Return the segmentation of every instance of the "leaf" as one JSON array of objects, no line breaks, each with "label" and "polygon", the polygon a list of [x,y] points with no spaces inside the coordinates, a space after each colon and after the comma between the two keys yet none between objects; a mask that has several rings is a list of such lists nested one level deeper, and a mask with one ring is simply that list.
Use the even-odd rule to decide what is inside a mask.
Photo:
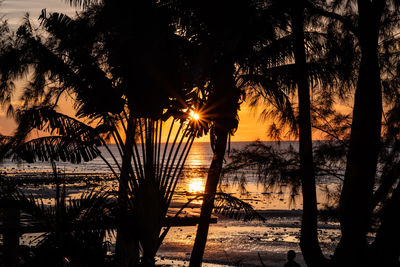
[{"label": "leaf", "polygon": [[70,139],[76,142],[85,142],[99,146],[102,144],[102,140],[100,136],[106,128],[98,127],[95,129],[73,118],[55,111],[53,107],[45,106],[36,106],[25,110],[19,110],[17,113],[18,128],[15,135],[17,140],[23,141],[33,129],[35,129],[62,136],[65,140]]},{"label": "leaf", "polygon": [[221,192],[215,194],[214,212],[239,220],[242,219],[245,221],[254,219],[258,219],[264,221],[266,220],[262,215],[255,211],[251,205],[229,194]]},{"label": "leaf", "polygon": [[8,151],[7,157],[12,158],[14,160],[23,160],[32,163],[38,161],[66,161],[74,164],[78,164],[84,161],[86,162],[94,159],[101,153],[97,146],[95,143],[83,142],[66,137],[60,136],[50,136],[46,137],[40,137],[17,145]]}]

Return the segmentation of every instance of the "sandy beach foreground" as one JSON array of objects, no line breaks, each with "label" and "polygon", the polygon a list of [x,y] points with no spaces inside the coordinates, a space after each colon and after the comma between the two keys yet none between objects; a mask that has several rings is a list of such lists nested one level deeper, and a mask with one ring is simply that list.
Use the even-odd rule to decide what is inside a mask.
[{"label": "sandy beach foreground", "polygon": [[[266,266],[283,266],[286,261],[286,254],[289,249],[293,250],[297,252],[297,261],[304,266],[305,266],[299,247],[300,221],[301,211],[269,210],[271,211],[259,211],[266,218],[265,222],[259,221],[244,222],[221,217],[218,218],[218,223],[211,225],[209,233],[207,245],[204,258],[206,262],[217,263],[230,266],[260,266],[259,253],[263,261]],[[164,257],[171,259],[182,259],[189,260],[192,247],[195,237],[196,227],[177,227],[172,229],[160,249],[158,255]],[[328,255],[332,254],[333,249],[339,240],[339,232],[338,225],[327,223],[319,226],[321,245],[324,251]]]},{"label": "sandy beach foreground", "polygon": [[[204,257],[205,266],[260,266],[259,253],[266,266],[283,266],[286,261],[286,252],[291,249],[297,252],[297,260],[303,267],[305,265],[300,252],[299,242],[301,215],[301,205],[289,206],[288,193],[284,190],[278,193],[262,194],[255,184],[250,184],[248,192],[240,195],[235,187],[225,188],[226,192],[230,192],[234,195],[251,204],[265,218],[264,222],[259,220],[247,221],[230,219],[219,214],[214,215],[219,219],[217,223],[211,225]],[[191,226],[173,227],[165,239],[157,254],[158,258],[157,264],[169,266],[188,266],[188,262],[196,234],[196,227]],[[74,173],[68,174],[64,173],[66,192],[69,197],[76,198],[83,192],[90,189],[115,191],[117,184],[108,174],[81,174]],[[9,172],[9,178],[19,179],[19,186],[27,194],[32,194],[38,199],[43,200],[44,204],[51,205],[54,201],[54,186],[51,181],[51,174],[35,173],[28,174],[27,172],[21,173],[16,172],[13,174]],[[322,248],[327,255],[331,254],[339,239],[339,229],[337,223],[321,223],[319,227],[319,234]],[[174,214],[193,194],[188,194],[188,183],[182,182],[178,187],[173,201],[170,208],[170,215]],[[199,216],[200,202],[195,202],[183,212],[183,216]],[[21,240],[23,245],[33,245],[32,241],[36,235],[24,235]],[[114,237],[110,237],[111,244],[115,242]]]}]

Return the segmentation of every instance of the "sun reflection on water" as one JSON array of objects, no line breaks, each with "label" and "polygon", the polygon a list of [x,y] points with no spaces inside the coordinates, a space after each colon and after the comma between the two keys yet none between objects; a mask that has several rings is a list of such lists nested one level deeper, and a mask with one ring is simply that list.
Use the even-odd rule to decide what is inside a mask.
[{"label": "sun reflection on water", "polygon": [[205,184],[204,185],[204,180],[200,178],[191,178],[187,183],[187,190],[188,192],[193,194],[198,193],[202,193],[204,192],[204,188]]},{"label": "sun reflection on water", "polygon": [[203,167],[207,168],[209,165],[213,155],[209,144],[205,143],[194,143],[192,147],[189,155],[186,162],[186,166],[190,168],[196,168]]}]

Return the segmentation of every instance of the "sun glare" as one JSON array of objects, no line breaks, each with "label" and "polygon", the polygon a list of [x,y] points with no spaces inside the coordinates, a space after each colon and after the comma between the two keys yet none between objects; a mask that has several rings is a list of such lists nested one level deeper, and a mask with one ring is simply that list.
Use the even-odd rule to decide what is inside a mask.
[{"label": "sun glare", "polygon": [[195,120],[199,120],[200,119],[200,115],[197,113],[195,113],[192,109],[190,112],[190,117]]},{"label": "sun glare", "polygon": [[204,190],[204,184],[203,179],[199,179],[195,178],[190,180],[187,185],[188,187],[188,192],[191,193],[202,193]]}]

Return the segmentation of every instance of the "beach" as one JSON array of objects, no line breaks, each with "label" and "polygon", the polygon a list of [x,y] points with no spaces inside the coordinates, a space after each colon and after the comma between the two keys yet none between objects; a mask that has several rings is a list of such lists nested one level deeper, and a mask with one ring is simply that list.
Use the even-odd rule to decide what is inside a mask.
[{"label": "beach", "polygon": [[[214,215],[217,219],[217,223],[210,226],[207,244],[203,262],[210,264],[205,266],[261,266],[259,256],[266,266],[283,266],[286,260],[286,252],[291,249],[297,252],[297,260],[303,267],[305,265],[300,252],[299,241],[302,208],[300,195],[296,196],[293,203],[290,198],[289,188],[285,186],[280,187],[276,192],[266,192],[263,188],[249,172],[247,177],[246,192],[238,184],[225,182],[221,183],[220,190],[233,195],[252,205],[255,210],[264,217],[265,221],[256,219],[251,221],[236,220],[219,214]],[[86,190],[113,191],[117,190],[117,182],[100,160],[96,160],[79,165],[64,163],[57,164],[60,178],[65,181],[66,193],[68,197],[77,198]],[[0,166],[0,171],[11,179],[18,180],[19,187],[28,195],[32,195],[41,200],[47,205],[54,204],[55,187],[52,181],[52,174],[48,163],[20,164],[6,162]],[[172,215],[198,192],[203,187],[207,172],[207,165],[212,154],[207,144],[201,143],[194,146],[187,160],[185,170],[180,180],[168,213]],[[182,227],[172,227],[157,254],[157,263],[174,266],[187,266],[196,233],[196,226],[186,226]],[[319,222],[319,236],[324,254],[331,255],[339,239],[340,233],[338,222]],[[196,200],[182,212],[182,216],[198,216],[201,202]],[[336,186],[333,182],[318,185],[318,200],[322,205],[326,200],[322,189],[328,186]],[[21,237],[21,244],[32,245],[32,241],[36,235],[29,234]],[[245,143],[236,144],[232,143],[233,147],[244,147]],[[110,237],[111,244],[116,238]]]}]

